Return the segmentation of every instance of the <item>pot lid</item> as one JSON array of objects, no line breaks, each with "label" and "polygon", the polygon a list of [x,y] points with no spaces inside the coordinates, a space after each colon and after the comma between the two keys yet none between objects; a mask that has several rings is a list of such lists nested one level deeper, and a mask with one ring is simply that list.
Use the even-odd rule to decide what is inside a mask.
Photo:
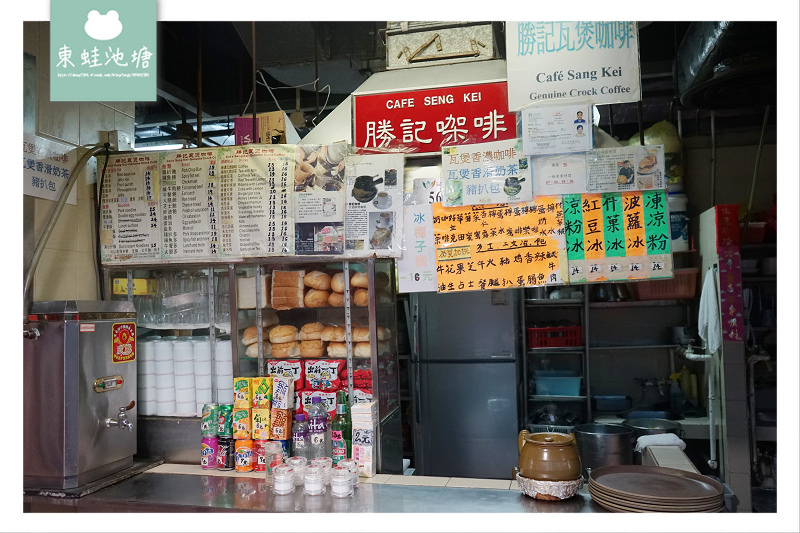
[{"label": "pot lid", "polygon": [[541,445],[572,445],[574,438],[571,434],[567,434],[554,432],[544,432],[542,433],[533,433],[526,436],[525,441],[531,443]]},{"label": "pot lid", "polygon": [[623,424],[634,428],[647,429],[672,429],[681,427],[679,423],[667,419],[649,418],[639,418],[637,419],[627,419],[623,421]]}]

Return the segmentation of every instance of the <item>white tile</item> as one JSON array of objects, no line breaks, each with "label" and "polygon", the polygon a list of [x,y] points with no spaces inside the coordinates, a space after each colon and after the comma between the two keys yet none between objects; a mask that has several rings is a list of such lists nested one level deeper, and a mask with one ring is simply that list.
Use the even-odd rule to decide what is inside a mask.
[{"label": "white tile", "polygon": [[79,132],[81,145],[91,144],[100,142],[100,131],[108,131],[114,129],[115,115],[115,111],[107,106],[94,102],[79,102],[80,116],[80,128]]},{"label": "white tile", "polygon": [[446,485],[448,487],[487,489],[497,489],[508,490],[511,484],[511,480],[486,479],[472,478],[450,478]]},{"label": "white tile", "polygon": [[446,486],[450,478],[445,477],[427,476],[414,476],[392,475],[386,482],[387,485],[398,485],[421,486],[438,486],[442,487]]},{"label": "white tile", "polygon": [[369,477],[359,476],[359,483],[370,484],[383,484],[387,482],[393,476],[388,474],[377,474],[373,477]]}]

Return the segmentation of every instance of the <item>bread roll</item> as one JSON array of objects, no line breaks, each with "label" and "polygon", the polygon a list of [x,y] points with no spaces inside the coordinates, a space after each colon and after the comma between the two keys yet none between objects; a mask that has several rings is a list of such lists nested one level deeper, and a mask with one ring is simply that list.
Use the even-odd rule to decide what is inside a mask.
[{"label": "bread roll", "polygon": [[317,271],[312,271],[305,275],[303,279],[304,285],[310,288],[320,290],[330,290],[331,284],[331,276],[325,272]]},{"label": "bread roll", "polygon": [[346,357],[346,344],[343,342],[330,342],[327,346],[327,352],[329,357]]},{"label": "bread roll", "polygon": [[279,318],[277,313],[272,309],[264,309],[261,314],[261,321],[263,327],[267,327],[275,325],[279,323]]},{"label": "bread roll", "polygon": [[363,358],[369,358],[371,354],[371,348],[369,342],[359,342],[355,344],[353,353],[354,357]]},{"label": "bread roll", "polygon": [[[248,345],[245,353],[247,357],[254,358],[258,358],[258,344],[256,343]],[[272,345],[269,341],[265,341],[262,343],[263,349],[263,356],[266,357],[272,356]]]},{"label": "bread roll", "polygon": [[391,338],[391,330],[383,326],[377,326],[376,331],[377,329],[377,337],[379,341],[383,341],[387,340]]},{"label": "bread roll", "polygon": [[302,325],[298,337],[299,341],[320,339],[321,333],[324,328],[323,324],[319,322],[313,322]]},{"label": "bread roll", "polygon": [[[246,346],[250,345],[257,342],[257,326],[250,326],[243,331],[242,338],[242,343]],[[268,340],[270,332],[274,329],[274,326],[270,326],[262,328],[262,341]]]},{"label": "bread roll", "polygon": [[296,341],[298,332],[296,327],[292,325],[277,325],[269,332],[269,341],[274,344]]},{"label": "bread roll", "polygon": [[353,301],[356,306],[365,307],[369,305],[369,290],[362,288],[357,288],[353,294]]},{"label": "bread roll", "polygon": [[328,299],[328,305],[334,307],[343,307],[345,300],[344,294],[339,292],[330,292]]},{"label": "bread roll", "polygon": [[351,329],[352,341],[355,342],[364,342],[369,341],[369,328],[362,326],[356,326]]},{"label": "bread roll", "polygon": [[324,326],[320,334],[320,340],[325,341],[331,341],[334,332],[337,326],[332,325]]},{"label": "bread roll", "polygon": [[304,296],[304,306],[310,308],[325,307],[329,305],[328,300],[330,292],[326,290],[309,289]]},{"label": "bread roll", "polygon": [[343,293],[345,288],[344,281],[344,276],[343,272],[337,272],[332,276],[331,281],[331,290],[338,293]]},{"label": "bread roll", "polygon": [[300,356],[304,358],[314,358],[323,357],[324,353],[324,345],[322,341],[317,339],[318,340],[305,340],[300,342]]},{"label": "bread roll", "polygon": [[272,343],[272,358],[283,358],[298,357],[300,354],[299,345],[299,341],[290,341],[292,342],[276,343]]},{"label": "bread roll", "polygon": [[369,279],[366,273],[359,272],[355,272],[351,277],[350,282],[351,287],[365,288],[369,288]]},{"label": "bread roll", "polygon": [[333,331],[330,340],[333,342],[345,342],[345,335],[346,331],[344,326],[336,326]]}]

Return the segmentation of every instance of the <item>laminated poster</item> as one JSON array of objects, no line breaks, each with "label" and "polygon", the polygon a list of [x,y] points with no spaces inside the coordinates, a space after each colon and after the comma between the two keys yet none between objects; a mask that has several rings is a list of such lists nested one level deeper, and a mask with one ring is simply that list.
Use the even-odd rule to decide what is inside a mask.
[{"label": "laminated poster", "polygon": [[218,150],[211,148],[163,152],[159,153],[161,178],[162,238],[161,257],[168,260],[189,260],[200,261],[215,257],[219,251],[221,228],[219,213],[217,158]]},{"label": "laminated poster", "polygon": [[293,210],[290,195],[290,175],[294,161],[294,145],[275,145],[249,144],[242,146],[223,147],[218,149],[219,188],[218,186],[220,231],[219,258],[254,257],[292,254],[294,241]]},{"label": "laminated poster", "polygon": [[528,202],[447,208],[439,204],[433,204],[434,243],[436,250],[438,292],[444,292],[522,287],[549,284],[563,284],[567,282],[567,258],[565,250],[564,223],[561,196],[538,196]]},{"label": "laminated poster", "polygon": [[530,201],[533,196],[529,161],[527,156],[523,155],[520,139],[509,139],[487,143],[446,147],[442,148],[443,207],[448,207]]},{"label": "laminated poster", "polygon": [[161,259],[162,232],[162,218],[160,198],[158,154],[134,154],[109,157],[101,195],[101,218],[100,222],[101,262],[106,263],[148,263]]},{"label": "laminated poster", "polygon": [[523,151],[527,155],[547,155],[567,153],[584,152],[591,150],[593,146],[592,133],[592,106],[588,104],[582,105],[539,105],[526,108],[521,111]]},{"label": "laminated poster", "polygon": [[654,191],[592,194],[572,194],[563,196],[563,212],[567,255],[569,266],[569,283],[578,283],[672,277],[672,262],[665,190]]},{"label": "laminated poster", "polygon": [[586,192],[586,159],[585,154],[541,156],[534,156],[530,158],[533,172],[533,185],[534,195],[546,195],[580,193]]},{"label": "laminated poster", "polygon": [[346,177],[346,213],[347,219],[345,245],[345,254],[349,256],[369,256],[375,254],[385,257],[400,257],[402,253],[403,233],[403,173],[405,158],[403,154],[376,154],[372,155],[352,155],[347,157]]},{"label": "laminated poster", "polygon": [[329,145],[296,145],[294,166],[294,199],[295,237],[294,254],[299,255],[344,254],[345,188],[347,143],[342,142]]},{"label": "laminated poster", "polygon": [[663,145],[632,145],[627,147],[596,149],[586,153],[587,179],[587,192],[595,193],[637,191],[666,189],[667,185],[664,170],[664,156]]},{"label": "laminated poster", "polygon": [[397,267],[399,292],[404,293],[437,291],[438,287],[436,272],[436,255],[433,240],[434,231],[432,203],[425,202],[420,204],[406,205],[403,210],[404,216],[404,248],[402,256],[396,260]]}]

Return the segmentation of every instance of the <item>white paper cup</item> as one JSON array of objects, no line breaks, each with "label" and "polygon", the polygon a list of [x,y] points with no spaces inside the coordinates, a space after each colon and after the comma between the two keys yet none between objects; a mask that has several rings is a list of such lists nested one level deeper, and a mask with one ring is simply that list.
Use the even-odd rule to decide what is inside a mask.
[{"label": "white paper cup", "polygon": [[191,417],[196,416],[197,412],[196,407],[196,403],[192,401],[193,402],[176,402],[175,415],[178,416],[186,416]]},{"label": "white paper cup", "polygon": [[192,374],[187,374],[183,375],[174,375],[174,385],[176,389],[185,389],[189,388],[194,389],[196,385],[195,382],[195,376]]},{"label": "white paper cup", "polygon": [[232,361],[232,347],[231,342],[228,338],[228,340],[220,340],[215,343],[215,361]]},{"label": "white paper cup", "polygon": [[179,337],[173,344],[173,361],[192,361],[194,353],[194,345],[190,337]]},{"label": "white paper cup", "polygon": [[147,416],[151,416],[156,414],[157,406],[157,401],[142,401],[140,400],[136,407],[139,411],[139,414]]},{"label": "white paper cup", "polygon": [[170,374],[170,375],[174,373],[174,364],[172,360],[168,360],[164,361],[155,361],[155,374]]},{"label": "white paper cup", "polygon": [[159,389],[167,389],[172,388],[174,391],[175,383],[175,378],[173,374],[156,374],[156,387]]},{"label": "white paper cup", "polygon": [[176,391],[174,386],[165,388],[157,387],[156,390],[156,400],[159,402],[163,402],[170,401],[174,402],[176,399]]},{"label": "white paper cup", "polygon": [[233,377],[233,366],[231,361],[215,361],[215,374],[218,376],[228,376]]},{"label": "white paper cup", "polygon": [[156,376],[153,372],[148,374],[137,374],[137,389],[139,390],[156,387]]},{"label": "white paper cup", "polygon": [[155,358],[155,345],[153,340],[147,339],[148,340],[143,340],[138,343],[138,348],[137,361],[141,362],[144,361],[153,361]]},{"label": "white paper cup", "polygon": [[211,389],[212,382],[210,373],[206,375],[204,374],[199,375],[195,374],[195,387],[199,389]]},{"label": "white paper cup", "polygon": [[195,401],[202,406],[203,404],[212,403],[212,390],[209,386],[209,388],[195,388]]},{"label": "white paper cup", "polygon": [[189,388],[176,388],[176,402],[185,404],[187,403],[192,404],[196,403],[196,389],[193,387]]},{"label": "white paper cup", "polygon": [[234,399],[233,390],[232,388],[228,389],[217,389],[217,403],[222,404],[232,404]]},{"label": "white paper cup", "polygon": [[173,343],[171,340],[163,339],[163,338],[153,342],[154,346],[154,361],[173,361]]},{"label": "white paper cup", "polygon": [[175,375],[194,375],[195,373],[194,361],[190,360],[183,361],[174,361],[174,369],[173,371]]},{"label": "white paper cup", "polygon": [[197,359],[194,363],[194,371],[195,375],[206,375],[210,376],[212,372],[212,365],[210,360],[206,361],[197,361]]},{"label": "white paper cup", "polygon": [[143,402],[155,402],[157,399],[157,390],[155,386],[151,387],[137,389],[137,405],[139,405]]},{"label": "white paper cup", "polygon": [[176,409],[176,403],[173,399],[172,401],[157,401],[155,414],[158,416],[174,416]]},{"label": "white paper cup", "polygon": [[155,360],[142,360],[137,358],[137,372],[140,374],[155,374]]},{"label": "white paper cup", "polygon": [[208,337],[198,337],[193,339],[193,356],[195,361],[211,361],[211,351],[210,342]]}]

